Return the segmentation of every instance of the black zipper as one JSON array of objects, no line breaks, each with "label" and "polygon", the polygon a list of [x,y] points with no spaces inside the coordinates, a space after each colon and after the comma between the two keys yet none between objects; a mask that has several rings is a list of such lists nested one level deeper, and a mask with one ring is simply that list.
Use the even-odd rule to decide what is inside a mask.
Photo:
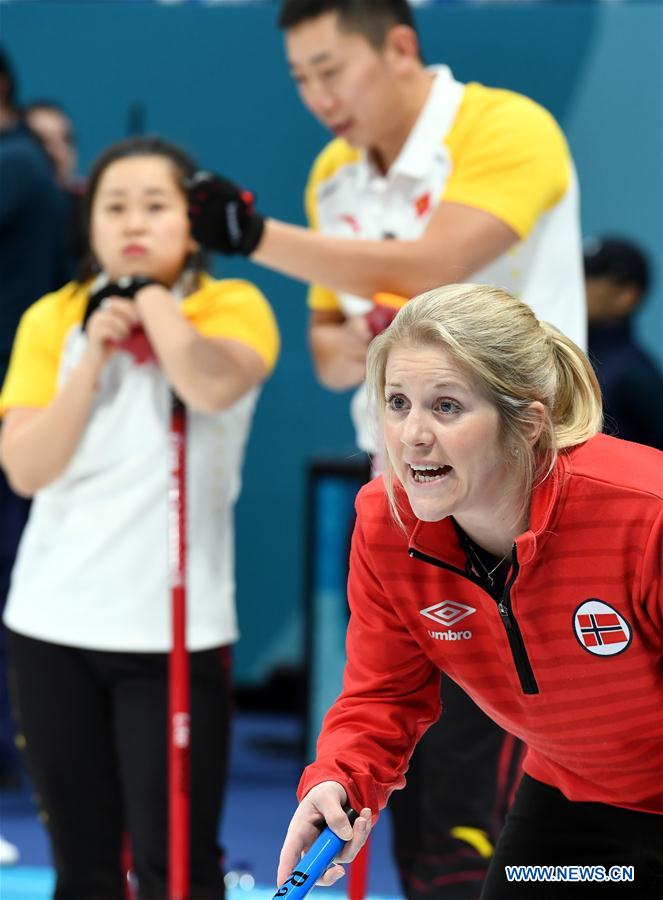
[{"label": "black zipper", "polygon": [[[519,568],[515,546],[512,553],[512,569],[511,576],[505,586],[500,601],[496,600],[498,611],[507,636],[514,663],[520,682],[523,693],[527,695],[538,694],[539,690],[528,656],[527,651],[517,621],[513,615],[510,603],[510,590],[517,576]],[[481,580],[452,566],[446,564],[436,558],[425,555],[414,549],[409,549],[409,555],[422,561],[456,573],[478,585],[484,590],[486,589]]]},{"label": "black zipper", "polygon": [[504,588],[501,600],[497,602],[498,611],[506,632],[515,665],[524,694],[530,695],[540,693],[528,656],[527,651],[517,621],[513,615],[511,605],[510,590],[517,576],[519,568],[515,546],[512,555],[512,571],[511,576]]}]

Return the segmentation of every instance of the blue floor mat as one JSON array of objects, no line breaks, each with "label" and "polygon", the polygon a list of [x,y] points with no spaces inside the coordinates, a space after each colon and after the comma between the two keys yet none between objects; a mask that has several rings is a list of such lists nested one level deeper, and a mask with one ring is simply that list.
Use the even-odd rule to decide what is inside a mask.
[{"label": "blue floor mat", "polygon": [[30,867],[16,866],[18,867],[0,868],[0,897],[4,900],[49,900],[52,895],[55,880],[53,870],[45,867]]},{"label": "blue floor mat", "polygon": [[[54,873],[49,867],[16,867],[0,869],[0,899],[5,900],[50,900],[54,884]],[[271,900],[274,894],[274,889],[257,885],[248,891],[238,888],[227,891],[227,900]],[[337,900],[347,895],[336,890],[327,889],[324,893],[325,900]],[[386,898],[370,894],[367,900],[395,900],[395,898]]]}]

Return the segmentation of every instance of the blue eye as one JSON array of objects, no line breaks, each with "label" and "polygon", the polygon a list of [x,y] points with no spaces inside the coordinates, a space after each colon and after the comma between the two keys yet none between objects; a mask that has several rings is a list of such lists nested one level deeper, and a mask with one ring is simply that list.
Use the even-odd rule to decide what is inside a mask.
[{"label": "blue eye", "polygon": [[445,398],[438,401],[436,405],[436,410],[444,414],[454,414],[460,411],[460,405],[456,402],[450,399]]},{"label": "blue eye", "polygon": [[406,400],[402,395],[396,394],[397,395],[392,395],[386,398],[386,403],[389,408],[395,411],[399,411],[406,408]]}]

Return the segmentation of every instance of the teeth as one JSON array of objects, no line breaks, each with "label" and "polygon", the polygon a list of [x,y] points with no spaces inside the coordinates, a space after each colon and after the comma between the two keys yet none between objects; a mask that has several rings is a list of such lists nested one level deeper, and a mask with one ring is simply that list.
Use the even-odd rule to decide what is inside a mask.
[{"label": "teeth", "polygon": [[[451,467],[444,465],[417,465],[409,464],[413,474],[414,480],[419,483],[427,483],[440,480]],[[434,472],[436,474],[425,474]]]}]

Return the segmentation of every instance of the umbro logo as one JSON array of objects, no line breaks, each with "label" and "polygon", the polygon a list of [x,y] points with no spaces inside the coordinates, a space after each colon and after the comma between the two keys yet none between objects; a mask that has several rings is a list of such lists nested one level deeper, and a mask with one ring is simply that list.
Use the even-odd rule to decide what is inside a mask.
[{"label": "umbro logo", "polygon": [[433,621],[446,627],[450,627],[465,618],[476,612],[475,608],[460,603],[456,601],[446,600],[421,610],[420,613]]}]

